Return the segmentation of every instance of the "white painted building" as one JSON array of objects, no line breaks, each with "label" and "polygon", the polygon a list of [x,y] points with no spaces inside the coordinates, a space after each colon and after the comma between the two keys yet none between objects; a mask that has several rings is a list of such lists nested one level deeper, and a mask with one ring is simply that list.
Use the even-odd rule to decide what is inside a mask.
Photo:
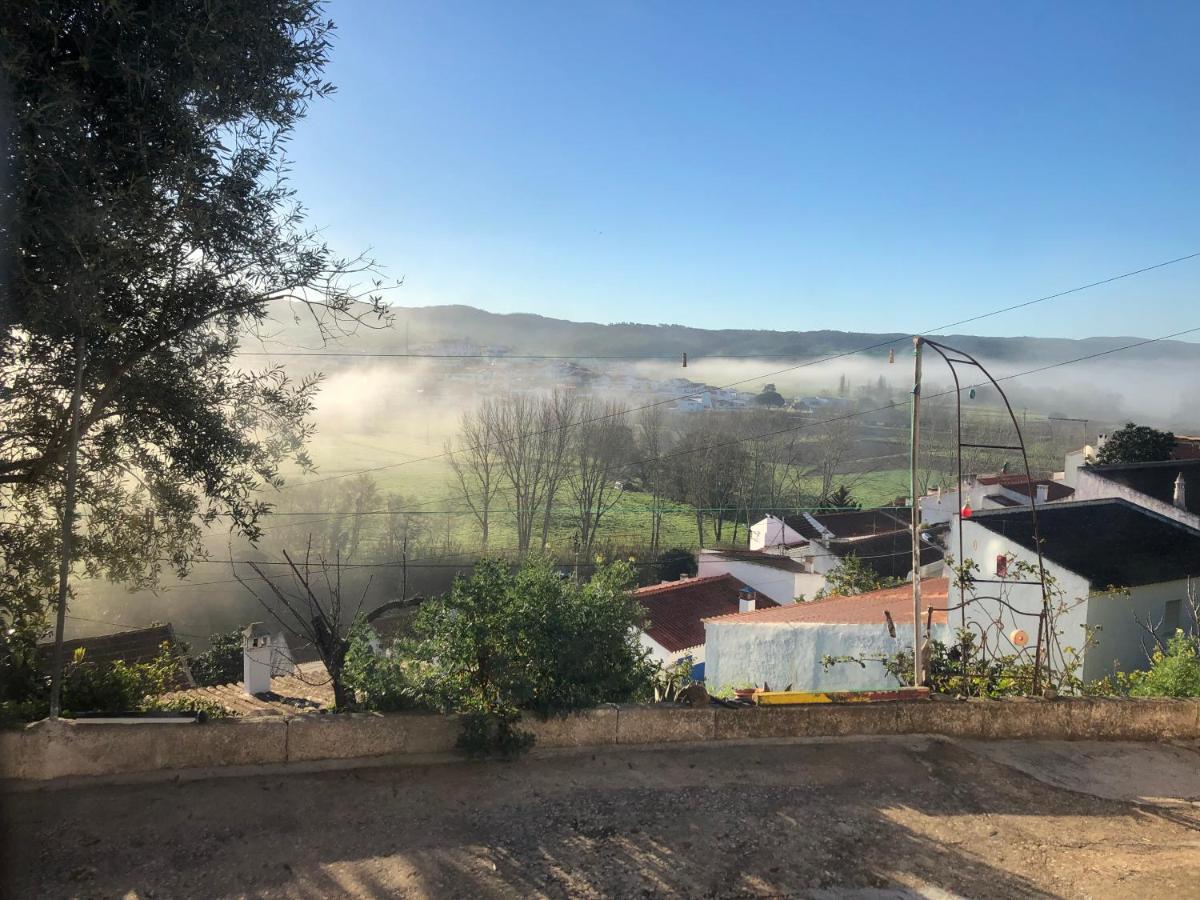
[{"label": "white painted building", "polygon": [[755,551],[770,547],[797,545],[805,542],[806,538],[783,520],[773,515],[768,515],[750,527],[749,549]]},{"label": "white painted building", "polygon": [[[1184,628],[1196,625],[1184,621],[1188,575],[1200,575],[1200,531],[1121,498],[1057,503],[1039,509],[1038,522],[1047,574],[1053,578],[1068,609],[1057,621],[1060,645],[1082,648],[1090,630],[1096,643],[1084,653],[1081,676],[1086,680],[1100,679],[1117,668],[1128,670],[1146,667],[1145,633],[1135,620],[1177,622]],[[1013,560],[1022,560],[1036,566],[1037,553],[1028,509],[982,511],[963,521],[963,556],[979,565],[978,581],[966,597],[972,601],[965,616],[976,630],[983,628],[999,640],[1001,653],[1015,650],[1002,642],[1017,629],[1023,629],[1033,642],[1042,601],[1040,585],[1016,583]],[[958,587],[951,587],[950,605],[964,600]],[[991,599],[999,595],[1009,606]],[[955,539],[951,550],[958,556]]]},{"label": "white painted building", "polygon": [[[849,597],[833,597],[809,603],[705,619],[706,685],[710,693],[731,688],[769,685],[773,690],[820,691],[877,690],[899,686],[880,662],[844,662],[825,668],[825,657],[892,657],[900,651],[911,651],[913,640],[912,587],[906,586]],[[921,583],[924,606],[946,607],[947,579],[927,579]],[[934,612],[932,637],[945,641],[949,635],[946,612]]]},{"label": "white painted building", "polygon": [[773,553],[761,551],[701,550],[698,563],[698,577],[704,577],[729,574],[758,593],[782,605],[794,604],[801,597],[810,599],[826,585],[825,575],[810,572],[803,561],[785,553]]}]

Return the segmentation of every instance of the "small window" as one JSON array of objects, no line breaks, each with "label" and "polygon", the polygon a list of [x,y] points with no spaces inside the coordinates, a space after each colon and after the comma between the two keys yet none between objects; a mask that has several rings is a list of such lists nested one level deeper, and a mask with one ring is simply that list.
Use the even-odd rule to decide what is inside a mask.
[{"label": "small window", "polygon": [[1182,603],[1182,599],[1173,599],[1165,603],[1164,608],[1161,630],[1161,636],[1168,638],[1174,635],[1180,626]]},{"label": "small window", "polygon": [[996,557],[996,562],[995,573],[998,578],[1005,578],[1008,574],[1008,560],[1006,555],[1001,554]]}]

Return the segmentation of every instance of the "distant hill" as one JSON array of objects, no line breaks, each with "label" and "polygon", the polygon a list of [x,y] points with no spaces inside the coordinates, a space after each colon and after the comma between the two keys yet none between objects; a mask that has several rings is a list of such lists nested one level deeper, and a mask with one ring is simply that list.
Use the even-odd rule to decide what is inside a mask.
[{"label": "distant hill", "polygon": [[[707,355],[815,357],[855,350],[870,345],[893,341],[898,354],[908,351],[911,334],[829,331],[781,331],[762,329],[701,329],[681,325],[624,323],[608,325],[564,320],[529,314],[498,314],[463,305],[395,308],[396,325],[389,330],[361,332],[345,346],[349,352],[419,352],[445,342],[502,348],[513,354],[674,356],[687,352],[692,359]],[[952,334],[941,337],[945,342],[980,357],[984,362],[1052,362],[1107,351],[1139,340],[1135,337],[1097,337],[1077,340],[1069,339],[1022,337],[987,337]],[[1113,361],[1144,360],[1200,363],[1200,344],[1178,341],[1166,341],[1114,355]]]}]

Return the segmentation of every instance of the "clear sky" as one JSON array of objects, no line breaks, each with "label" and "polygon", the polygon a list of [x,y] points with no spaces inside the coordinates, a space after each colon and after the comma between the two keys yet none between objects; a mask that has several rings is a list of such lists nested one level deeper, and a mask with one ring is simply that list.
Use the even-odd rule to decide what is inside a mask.
[{"label": "clear sky", "polygon": [[[646,2],[378,2],[333,0],[327,10],[340,27],[329,75],[340,91],[314,108],[291,143],[294,183],[315,224],[342,253],[368,247],[405,285],[393,298],[400,305],[464,303],[499,312],[525,311],[578,320],[668,322],[708,327],[912,331],[1200,250],[1200,3]],[[1200,259],[1116,285],[971,326],[979,334],[1156,336],[1200,323]]]}]

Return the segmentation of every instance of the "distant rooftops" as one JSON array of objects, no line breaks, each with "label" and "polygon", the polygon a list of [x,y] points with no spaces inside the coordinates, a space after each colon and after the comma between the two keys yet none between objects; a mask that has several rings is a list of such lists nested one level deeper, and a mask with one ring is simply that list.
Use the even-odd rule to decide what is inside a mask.
[{"label": "distant rooftops", "polygon": [[[711,622],[753,625],[801,624],[817,624],[882,625],[885,621],[884,611],[889,612],[895,624],[909,624],[913,623],[912,584],[907,584],[899,587],[880,590],[853,596],[838,596],[792,605],[712,617],[705,621]],[[930,606],[947,606],[948,578],[922,579],[921,586],[923,608]],[[943,611],[934,611],[933,622],[945,624],[948,615]]]},{"label": "distant rooftops", "polygon": [[[743,582],[728,573],[715,576],[688,579],[640,588],[634,594],[646,611],[648,619],[644,631],[651,639],[672,653],[703,645],[705,640],[703,620],[708,617],[738,612],[738,591],[745,587]],[[776,607],[778,603],[759,593],[756,600],[758,609]]]},{"label": "distant rooftops", "polygon": [[[1049,560],[1087,579],[1094,588],[1135,586],[1179,579],[1200,573],[1200,531],[1120,498],[1056,503],[1038,508],[1037,518],[1044,556]],[[969,520],[1009,539],[1027,550],[1036,550],[1029,509],[977,510]]]},{"label": "distant rooftops", "polygon": [[812,515],[797,515],[785,517],[785,521],[788,526],[808,539],[828,540],[828,535],[814,524],[814,520],[836,538],[851,538],[894,531],[908,527],[909,512],[907,507],[885,507],[880,508],[839,512],[822,512]]}]

